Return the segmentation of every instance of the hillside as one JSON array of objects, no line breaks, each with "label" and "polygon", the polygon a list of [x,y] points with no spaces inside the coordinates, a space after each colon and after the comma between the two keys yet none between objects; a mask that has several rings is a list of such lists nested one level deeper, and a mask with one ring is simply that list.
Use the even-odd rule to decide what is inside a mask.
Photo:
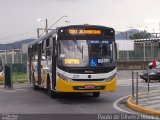
[{"label": "hillside", "polygon": [[123,40],[129,39],[130,35],[134,34],[140,31],[136,29],[131,29],[133,30],[129,30],[122,32],[116,32],[115,38],[118,39],[125,39]]},{"label": "hillside", "polygon": [[24,39],[26,40],[17,41],[13,43],[5,44],[0,44],[0,50],[4,50],[17,49],[21,49],[22,48],[22,44],[27,44],[32,42],[36,40],[34,39]]},{"label": "hillside", "polygon": [[[22,44],[27,44],[32,42],[36,40],[34,39],[24,39],[26,40],[15,41],[17,42],[6,44],[0,44],[0,50],[4,50],[17,49],[21,49],[22,48]],[[129,36],[135,33],[139,32],[139,30],[135,29],[131,29],[133,30],[130,30],[122,32],[116,32],[115,38],[118,39],[122,39],[120,40],[124,39],[122,40],[129,39]]]}]

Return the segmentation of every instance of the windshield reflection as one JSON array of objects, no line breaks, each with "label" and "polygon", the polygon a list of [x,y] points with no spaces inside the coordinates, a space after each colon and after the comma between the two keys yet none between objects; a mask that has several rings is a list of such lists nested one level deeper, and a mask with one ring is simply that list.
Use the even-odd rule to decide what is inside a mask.
[{"label": "windshield reflection", "polygon": [[112,43],[106,40],[70,40],[60,40],[59,47],[59,53],[58,58],[59,56],[58,63],[60,65],[62,65],[68,67],[104,67],[108,65],[111,61]]}]

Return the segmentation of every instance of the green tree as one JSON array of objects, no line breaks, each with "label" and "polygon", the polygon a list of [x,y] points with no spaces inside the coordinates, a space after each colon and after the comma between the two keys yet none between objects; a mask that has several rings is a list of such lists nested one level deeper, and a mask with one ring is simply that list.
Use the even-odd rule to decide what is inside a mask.
[{"label": "green tree", "polygon": [[129,36],[131,37],[128,38],[133,39],[142,39],[151,38],[151,34],[145,31],[142,31],[135,33]]}]

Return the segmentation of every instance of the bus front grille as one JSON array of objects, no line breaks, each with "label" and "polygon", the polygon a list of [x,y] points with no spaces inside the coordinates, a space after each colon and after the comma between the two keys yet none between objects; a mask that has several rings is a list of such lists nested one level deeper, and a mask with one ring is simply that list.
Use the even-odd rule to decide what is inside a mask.
[{"label": "bus front grille", "polygon": [[105,86],[95,86],[92,88],[87,88],[84,86],[74,86],[73,89],[76,90],[104,90],[105,88]]},{"label": "bus front grille", "polygon": [[71,79],[74,81],[104,81],[106,79]]}]

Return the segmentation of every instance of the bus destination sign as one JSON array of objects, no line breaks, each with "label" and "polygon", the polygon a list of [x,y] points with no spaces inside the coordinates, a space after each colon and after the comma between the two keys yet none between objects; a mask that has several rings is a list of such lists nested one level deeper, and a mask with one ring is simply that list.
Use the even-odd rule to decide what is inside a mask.
[{"label": "bus destination sign", "polygon": [[69,34],[72,35],[100,35],[101,34],[101,30],[97,30],[93,29],[94,30],[90,29],[86,30],[82,29],[69,29]]}]

